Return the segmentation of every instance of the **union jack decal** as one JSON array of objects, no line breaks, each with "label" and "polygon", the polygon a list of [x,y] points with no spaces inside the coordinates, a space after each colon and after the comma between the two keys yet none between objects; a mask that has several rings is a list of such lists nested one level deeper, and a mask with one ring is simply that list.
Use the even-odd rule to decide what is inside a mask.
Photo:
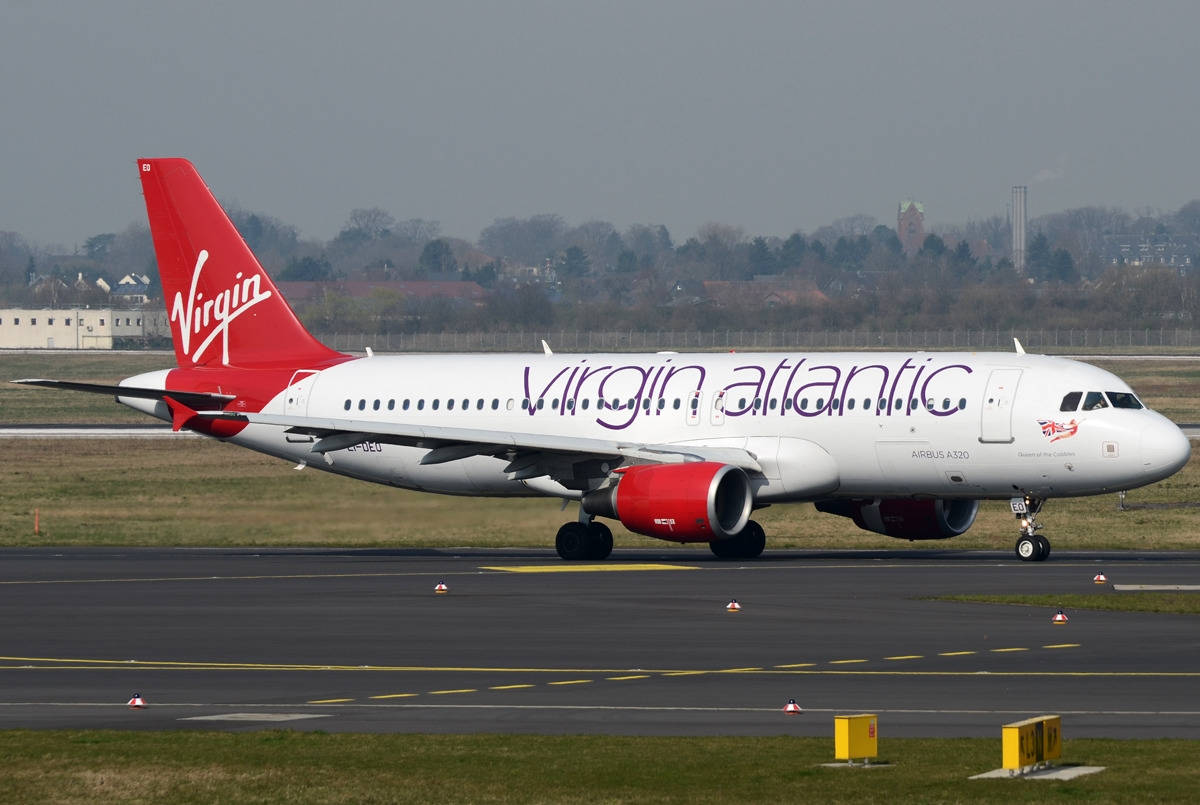
[{"label": "union jack decal", "polygon": [[1051,420],[1038,420],[1043,435],[1047,437],[1051,443],[1074,436],[1076,435],[1079,426],[1076,420],[1072,419],[1069,423],[1063,423]]}]

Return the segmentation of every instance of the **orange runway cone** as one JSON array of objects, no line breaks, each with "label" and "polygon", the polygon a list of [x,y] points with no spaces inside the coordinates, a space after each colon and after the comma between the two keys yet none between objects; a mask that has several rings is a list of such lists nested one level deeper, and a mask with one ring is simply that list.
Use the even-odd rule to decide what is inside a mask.
[{"label": "orange runway cone", "polygon": [[434,590],[436,594],[443,594],[448,593],[448,587],[443,581],[439,581]]},{"label": "orange runway cone", "polygon": [[788,702],[783,709],[784,714],[795,715],[802,713],[802,709],[796,702],[794,698],[788,700]]},{"label": "orange runway cone", "polygon": [[1068,621],[1068,617],[1064,613],[1062,609],[1059,609],[1057,613],[1053,616],[1052,621],[1053,625],[1065,625]]},{"label": "orange runway cone", "polygon": [[128,701],[127,706],[131,709],[143,709],[146,705],[140,693],[134,693],[130,700]]},{"label": "orange runway cone", "polygon": [[1103,572],[1099,572],[1094,576],[1093,581],[1094,584],[1105,584],[1109,581],[1106,576]]},{"label": "orange runway cone", "polygon": [[726,606],[726,611],[733,613],[741,611],[741,606],[736,599],[732,599]]}]

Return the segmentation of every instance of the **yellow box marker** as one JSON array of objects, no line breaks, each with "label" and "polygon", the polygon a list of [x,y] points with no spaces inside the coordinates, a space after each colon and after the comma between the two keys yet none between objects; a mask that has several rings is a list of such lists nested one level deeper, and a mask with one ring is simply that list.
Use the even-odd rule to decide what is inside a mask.
[{"label": "yellow box marker", "polygon": [[668,672],[663,674],[663,676],[673,677],[693,675],[700,675],[708,673],[707,671],[676,671],[674,672]]},{"label": "yellow box marker", "polygon": [[399,693],[395,694],[376,695],[368,697],[371,699],[382,699],[405,698],[418,696],[420,694],[412,693]]},{"label": "yellow box marker", "polygon": [[923,655],[900,655],[896,656],[883,657],[885,660],[894,661],[907,660],[923,658]]},{"label": "yellow box marker", "polygon": [[313,704],[323,704],[342,703],[355,701],[353,698],[334,698],[336,699],[314,700],[310,700],[306,703]]},{"label": "yellow box marker", "polygon": [[993,653],[1002,653],[1019,652],[1028,651],[1028,648],[1022,647],[1011,647],[1009,648],[998,648],[989,650]]},{"label": "yellow box marker", "polygon": [[850,762],[861,760],[869,763],[870,759],[878,757],[878,737],[877,716],[873,714],[835,715],[835,759]]},{"label": "yellow box marker", "polygon": [[695,570],[699,567],[665,564],[628,564],[616,563],[594,564],[575,564],[566,562],[549,565],[480,566],[480,570],[488,570],[518,573],[565,573],[598,572],[656,571]]},{"label": "yellow box marker", "polygon": [[869,661],[865,659],[845,659],[841,660],[832,661],[828,664],[836,665],[841,664],[850,664],[865,663]]},{"label": "yellow box marker", "polygon": [[1002,768],[1013,771],[1043,763],[1049,760],[1061,758],[1061,717],[1056,715],[1038,717],[1002,725]]},{"label": "yellow box marker", "polygon": [[437,695],[456,694],[473,692],[477,692],[477,689],[453,689],[451,690],[441,690],[429,691],[430,695]]},{"label": "yellow box marker", "polygon": [[607,680],[614,681],[621,681],[643,679],[649,678],[649,675],[643,674],[637,674],[633,675],[619,676],[606,677]]},{"label": "yellow box marker", "polygon": [[558,686],[575,685],[589,683],[593,682],[595,680],[587,679],[581,679],[577,680],[571,680],[550,682],[548,685]]},{"label": "yellow box marker", "polygon": [[532,688],[534,684],[511,684],[513,685],[491,686],[489,690],[510,690]]},{"label": "yellow box marker", "polygon": [[972,655],[978,652],[972,651],[955,651],[953,652],[942,652],[937,656],[942,656],[946,657],[953,656],[959,656]]},{"label": "yellow box marker", "polygon": [[812,667],[816,665],[816,663],[798,663],[794,664],[775,665],[774,668],[781,669],[788,669],[801,668]]},{"label": "yellow box marker", "polygon": [[1055,644],[1045,645],[1041,648],[1048,649],[1057,649],[1075,647],[1080,647],[1081,644],[1069,643],[1064,644]]}]

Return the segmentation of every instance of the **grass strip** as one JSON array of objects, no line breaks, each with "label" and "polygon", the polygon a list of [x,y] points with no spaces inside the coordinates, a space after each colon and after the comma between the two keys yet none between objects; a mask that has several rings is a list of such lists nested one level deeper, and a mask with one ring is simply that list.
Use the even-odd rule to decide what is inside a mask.
[{"label": "grass strip", "polygon": [[339,734],[271,730],[252,732],[0,731],[0,802],[244,803],[503,802],[610,803],[945,802],[1008,803],[1066,801],[1095,803],[1192,801],[1200,783],[1195,741],[1065,739],[1063,764],[1106,766],[1106,771],[1071,781],[967,780],[970,775],[1000,767],[999,724],[996,739],[880,739],[880,759],[890,761],[890,768],[871,770],[821,767],[833,759],[833,737],[664,737]]},{"label": "grass strip", "polygon": [[994,594],[980,595],[973,594],[936,596],[923,600],[932,600],[1033,606],[1074,610],[1093,610],[1200,615],[1200,593],[1190,592],[1121,592],[1110,591],[1092,594],[1043,594],[1021,595]]}]

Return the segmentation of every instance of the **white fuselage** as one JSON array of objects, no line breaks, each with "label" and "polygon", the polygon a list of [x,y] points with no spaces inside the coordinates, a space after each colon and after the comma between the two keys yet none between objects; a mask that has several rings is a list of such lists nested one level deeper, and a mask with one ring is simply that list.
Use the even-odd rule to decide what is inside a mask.
[{"label": "white fuselage", "polygon": [[[766,503],[840,497],[1006,498],[1028,494],[1043,498],[1095,494],[1145,485],[1172,474],[1188,459],[1188,442],[1173,423],[1147,408],[1107,406],[1093,410],[1062,410],[1065,397],[1073,392],[1132,395],[1128,386],[1113,374],[1072,360],[1022,354],[914,353],[813,353],[374,356],[348,361],[319,372],[297,372],[289,385],[261,410],[269,414],[610,440],[632,445],[692,445],[744,449],[757,458],[763,472],[753,477],[756,500]],[[433,464],[420,463],[429,449],[371,441],[315,457],[312,437],[286,433],[286,428],[254,424],[232,437],[230,441],[273,455],[361,479],[431,492],[484,496],[547,495],[574,498],[580,494],[546,478],[511,480],[503,457],[475,456]],[[127,379],[127,385],[163,387],[166,371]],[[121,398],[122,402],[170,420],[165,405]]]}]

